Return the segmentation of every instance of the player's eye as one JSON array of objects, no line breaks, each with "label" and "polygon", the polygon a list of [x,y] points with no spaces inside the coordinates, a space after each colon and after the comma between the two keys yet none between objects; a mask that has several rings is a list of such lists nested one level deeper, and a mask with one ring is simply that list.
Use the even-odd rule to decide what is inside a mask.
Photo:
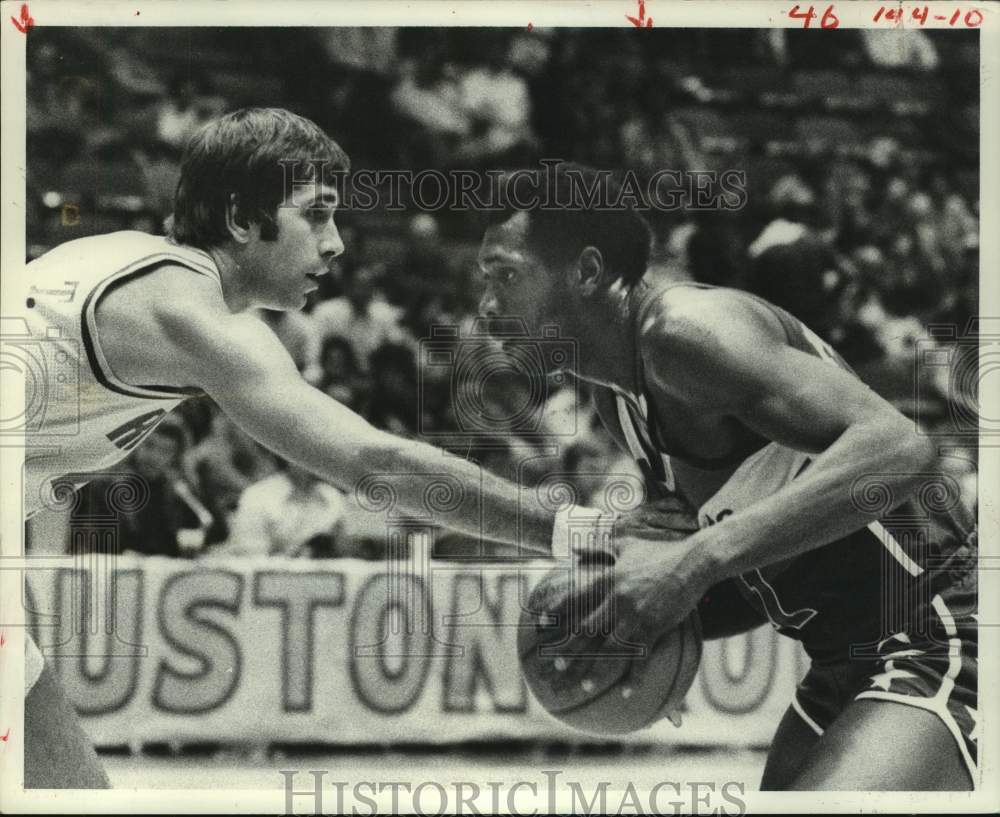
[{"label": "player's eye", "polygon": [[510,268],[501,268],[488,271],[483,269],[481,273],[482,282],[487,283],[491,282],[501,285],[507,285],[513,282],[517,275],[517,271]]},{"label": "player's eye", "polygon": [[329,218],[332,211],[332,208],[321,206],[316,206],[307,208],[307,218],[314,223],[321,224],[326,222]]}]

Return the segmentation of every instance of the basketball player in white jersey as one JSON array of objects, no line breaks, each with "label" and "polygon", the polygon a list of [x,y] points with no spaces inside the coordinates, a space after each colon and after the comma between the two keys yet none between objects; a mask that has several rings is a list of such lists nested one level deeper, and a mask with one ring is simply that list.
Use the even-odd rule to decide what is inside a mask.
[{"label": "basketball player in white jersey", "polygon": [[[422,512],[428,483],[442,475],[461,483],[465,498],[441,523],[459,532],[517,546],[537,554],[566,556],[570,527],[608,531],[608,514],[572,506],[555,513],[525,503],[518,487],[430,446],[386,434],[303,380],[283,346],[267,326],[248,311],[256,307],[298,310],[344,247],[334,222],[339,191],[327,181],[349,166],[340,147],[312,122],[282,109],[246,109],[209,124],[193,137],[184,154],[169,238],[127,231],[81,239],[58,246],[29,265],[22,277],[31,285],[19,312],[28,337],[46,345],[48,399],[40,429],[31,433],[31,444],[55,449],[48,457],[29,450],[26,465],[25,504],[28,517],[51,501],[53,482],[67,475],[93,472],[122,460],[182,399],[206,393],[245,431],[280,455],[344,489],[353,491],[367,474],[413,475],[396,483],[401,511]],[[106,776],[38,649],[29,639],[26,658],[25,779],[27,787],[106,787]],[[618,537],[648,533],[646,512],[614,522]],[[67,371],[80,375],[76,391],[61,381]],[[293,163],[296,183],[290,186],[286,171]]]},{"label": "basketball player in white jersey", "polygon": [[[501,211],[484,235],[478,260],[486,285],[479,309],[484,316],[518,316],[534,335],[550,324],[579,344],[577,377],[588,384],[596,409],[610,432],[644,470],[649,491],[685,498],[697,515],[698,530],[680,541],[625,543],[620,547],[611,597],[593,613],[594,623],[623,610],[615,622],[617,638],[642,643],[676,625],[697,606],[707,638],[749,629],[768,619],[783,634],[801,641],[813,662],[775,735],[762,783],[768,789],[969,789],[977,779],[976,527],[959,502],[956,485],[938,471],[935,449],[913,424],[859,380],[828,346],[788,313],[745,292],[686,283],[655,287],[646,281],[650,232],[633,209],[564,208]],[[560,668],[559,687],[581,697],[580,680],[623,670],[623,663],[595,661],[601,641],[578,637],[579,656]],[[534,202],[555,191],[555,202],[572,202],[573,190],[564,164],[555,177],[539,182]],[[532,202],[523,174],[519,178],[516,202]],[[575,166],[587,188],[598,182],[594,171]]]}]

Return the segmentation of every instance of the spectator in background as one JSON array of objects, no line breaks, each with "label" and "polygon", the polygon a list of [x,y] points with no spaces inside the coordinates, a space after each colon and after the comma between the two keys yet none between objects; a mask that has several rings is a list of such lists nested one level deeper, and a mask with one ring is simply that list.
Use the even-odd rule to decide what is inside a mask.
[{"label": "spectator in background", "polygon": [[447,62],[439,49],[430,48],[401,63],[397,83],[391,94],[391,100],[397,114],[413,126],[410,139],[410,163],[416,166],[445,167],[452,161],[461,142],[471,131],[471,118],[463,108],[459,77],[453,65]]},{"label": "spectator in background", "polygon": [[206,535],[214,520],[210,511],[198,500],[194,489],[183,476],[181,463],[187,441],[187,435],[182,423],[169,416],[160,422],[130,457],[128,463],[134,473],[146,482],[150,499],[134,513],[122,515],[119,531],[122,551],[134,551],[142,554],[175,557],[190,556],[204,547]]},{"label": "spectator in background", "polygon": [[362,371],[368,371],[370,358],[373,352],[385,343],[405,342],[407,336],[401,325],[402,310],[390,305],[381,294],[378,284],[385,271],[385,265],[380,263],[368,263],[355,268],[344,266],[345,295],[317,304],[311,314],[321,342],[331,336],[340,336],[350,340]]},{"label": "spectator in background", "polygon": [[357,359],[350,341],[340,335],[334,335],[327,338],[323,345],[320,358],[321,377],[319,387],[325,393],[364,416],[368,414],[369,385],[368,380],[358,367]]},{"label": "spectator in background", "polygon": [[842,281],[834,251],[816,235],[803,229],[802,233],[789,227],[788,238],[798,235],[794,240],[781,241],[776,238],[777,228],[773,223],[760,239],[774,238],[773,243],[767,244],[759,239],[751,248],[751,272],[748,289],[790,312],[823,337],[832,341],[838,316],[836,305]]},{"label": "spectator in background", "polygon": [[372,388],[368,416],[369,421],[377,427],[401,436],[411,436],[417,433],[419,425],[419,401],[416,363],[412,346],[388,343],[378,348],[371,356]]},{"label": "spectator in background", "polygon": [[871,240],[874,234],[874,217],[869,206],[872,184],[869,173],[856,162],[833,162],[830,167],[823,184],[821,209],[827,224],[833,228],[835,245],[842,252],[848,253]]},{"label": "spectator in background", "polygon": [[190,483],[196,486],[197,493],[215,514],[227,518],[236,507],[244,488],[272,473],[275,467],[273,455],[248,436],[225,415],[216,410],[207,436],[187,453],[184,459],[184,469]]},{"label": "spectator in background", "polygon": [[169,84],[168,95],[162,99],[156,118],[156,134],[159,140],[179,151],[183,149],[192,135],[205,123],[223,114],[226,107],[226,101],[213,93],[205,74],[186,72],[175,76]]},{"label": "spectator in background", "polygon": [[531,128],[531,113],[532,105],[525,79],[511,68],[507,59],[508,40],[491,35],[483,41],[482,63],[468,65],[462,74],[459,83],[461,106],[471,122],[470,134],[459,147],[458,157],[475,162],[501,162],[516,149],[534,145],[536,140]]},{"label": "spectator in background", "polygon": [[813,227],[816,201],[813,191],[798,175],[790,174],[777,180],[770,192],[770,206],[775,217],[749,246],[748,253],[751,263],[747,289],[788,311],[826,339],[830,341],[836,315],[836,300],[841,281],[834,251]]},{"label": "spectator in background", "polygon": [[894,28],[890,30],[863,29],[859,32],[867,56],[871,63],[881,68],[909,68],[926,71],[931,71],[937,68],[939,61],[936,49],[933,42],[925,33],[915,29]]},{"label": "spectator in background", "polygon": [[927,316],[929,311],[940,305],[943,294],[943,283],[934,272],[932,256],[928,255],[926,246],[921,247],[913,225],[894,234],[889,243],[879,287],[884,307],[895,316]]},{"label": "spectator in background", "polygon": [[455,288],[448,261],[441,243],[439,223],[432,213],[418,213],[407,222],[406,249],[385,285],[386,296],[395,304],[411,304],[415,294],[428,295]]},{"label": "spectator in background", "polygon": [[[294,59],[300,64],[299,71],[300,84],[323,87],[327,92],[319,122],[340,133],[348,122],[351,136],[346,142],[359,166],[367,166],[361,161],[382,164],[396,159],[394,149],[399,140],[399,122],[390,100],[397,62],[399,28],[387,26],[363,27],[334,26],[314,29],[321,42],[326,59],[318,62],[314,59],[303,60],[301,46]],[[303,74],[300,67],[304,65],[308,70]]]},{"label": "spectator in background", "polygon": [[213,555],[238,556],[274,556],[328,558],[338,555],[337,548],[342,541],[346,507],[344,495],[340,490],[320,480],[310,472],[281,459],[277,472],[250,486],[243,492],[231,525],[231,535],[227,542],[212,551]]},{"label": "spectator in background", "polygon": [[149,208],[156,214],[170,213],[173,206],[173,199],[179,178],[179,163],[175,149],[166,143],[151,140],[140,145],[134,146],[130,156],[141,170],[146,190]]}]

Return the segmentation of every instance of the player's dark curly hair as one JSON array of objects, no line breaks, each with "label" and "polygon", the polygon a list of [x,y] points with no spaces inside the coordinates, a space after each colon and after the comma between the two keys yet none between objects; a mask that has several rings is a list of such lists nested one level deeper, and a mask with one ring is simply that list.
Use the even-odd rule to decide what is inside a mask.
[{"label": "player's dark curly hair", "polygon": [[287,110],[276,108],[245,108],[226,115],[203,126],[189,141],[182,156],[180,176],[175,195],[174,212],[167,222],[167,233],[177,242],[201,248],[216,246],[229,238],[226,222],[226,213],[231,194],[237,194],[241,217],[260,226],[262,239],[273,240],[277,237],[276,215],[278,206],[286,196],[286,163],[298,160],[293,176],[296,181],[313,181],[318,167],[332,183],[336,173],[349,171],[350,163],[346,153],[315,123]]},{"label": "player's dark curly hair", "polygon": [[[608,285],[620,280],[627,288],[636,284],[645,274],[650,258],[651,232],[646,220],[632,207],[624,204],[608,207],[597,203],[602,200],[605,204],[617,202],[621,188],[609,173],[574,163],[564,162],[542,170],[518,171],[506,174],[500,180],[500,199],[504,207],[489,214],[489,225],[503,224],[521,210],[528,210],[528,242],[546,263],[558,268],[572,263],[586,246],[596,247],[601,253],[608,275]],[[582,189],[593,190],[604,184],[603,191],[593,205],[587,205]],[[523,207],[530,201],[534,206]]]}]

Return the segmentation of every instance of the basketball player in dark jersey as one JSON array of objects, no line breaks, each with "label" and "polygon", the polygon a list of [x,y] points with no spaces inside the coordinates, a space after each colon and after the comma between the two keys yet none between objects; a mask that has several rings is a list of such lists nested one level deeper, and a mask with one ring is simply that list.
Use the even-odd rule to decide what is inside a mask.
[{"label": "basketball player in dark jersey", "polygon": [[[687,283],[655,287],[647,282],[649,231],[635,211],[582,209],[503,211],[485,233],[478,259],[485,287],[479,309],[484,316],[518,316],[534,336],[551,324],[578,343],[577,372],[610,434],[640,463],[651,495],[684,499],[697,516],[697,532],[678,541],[631,543],[619,549],[613,592],[605,603],[625,612],[615,620],[616,637],[638,643],[677,624],[697,606],[708,638],[744,631],[768,620],[782,634],[801,641],[812,663],[775,735],[761,785],[766,789],[847,790],[970,789],[977,781],[976,526],[963,512],[956,484],[938,470],[936,449],[904,416],[859,380],[825,343],[790,314],[746,292]],[[592,659],[595,644],[580,636],[581,655],[563,666],[566,686],[621,665]],[[572,201],[567,175],[556,174],[557,201]],[[588,185],[597,179],[591,170],[576,168]],[[531,201],[523,186],[516,201]]]}]

